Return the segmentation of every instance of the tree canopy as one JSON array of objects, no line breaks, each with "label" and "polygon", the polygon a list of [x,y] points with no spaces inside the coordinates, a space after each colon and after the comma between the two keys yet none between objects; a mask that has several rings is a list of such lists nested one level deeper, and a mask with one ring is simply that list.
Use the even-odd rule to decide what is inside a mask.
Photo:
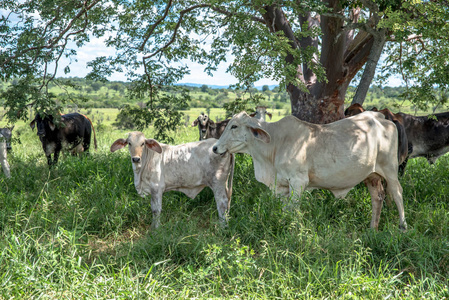
[{"label": "tree canopy", "polygon": [[[115,55],[97,58],[89,64],[91,71],[87,77],[96,80],[104,80],[114,72],[124,72],[131,82],[129,97],[139,97],[151,104],[170,100],[160,96],[160,87],[174,84],[190,71],[183,61],[188,60],[203,64],[206,72],[211,74],[231,54],[236,58],[228,67],[228,71],[238,79],[241,87],[250,87],[258,80],[265,77],[277,80],[289,93],[293,115],[305,120],[318,123],[328,123],[343,117],[343,106],[348,86],[359,73],[359,84],[354,101],[362,104],[376,71],[386,80],[390,75],[400,75],[408,86],[406,94],[422,105],[430,101],[441,101],[440,93],[446,93],[449,81],[448,51],[449,3],[444,0],[350,0],[244,1],[238,0],[166,1],[137,0],[133,1],[111,0],[37,0],[19,1],[7,0],[1,2],[0,37],[0,76],[2,80],[19,79],[1,94],[10,119],[26,118],[27,106],[33,105],[39,110],[51,108],[55,110],[70,98],[57,97],[48,92],[48,83],[55,80],[56,69],[61,68],[70,75],[70,66],[60,66],[61,56],[71,57],[76,64],[77,47],[86,44],[93,38],[102,38],[108,46],[115,49]],[[384,55],[383,66],[379,66],[380,56]]]}]

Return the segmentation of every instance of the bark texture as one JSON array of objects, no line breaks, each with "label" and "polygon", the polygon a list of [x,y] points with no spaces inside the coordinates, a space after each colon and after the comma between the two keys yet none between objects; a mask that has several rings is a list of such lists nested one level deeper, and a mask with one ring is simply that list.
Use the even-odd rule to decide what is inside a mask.
[{"label": "bark texture", "polygon": [[[327,81],[319,81],[307,62],[297,66],[296,78],[302,81],[307,87],[307,92],[292,84],[287,85],[287,90],[290,96],[292,112],[293,115],[303,120],[314,123],[328,123],[344,118],[344,99],[350,82],[367,61],[374,43],[373,35],[361,29],[354,37],[354,29],[359,17],[360,9],[353,9],[351,13],[352,24],[345,24],[340,0],[327,0],[326,3],[332,12],[321,16],[304,15],[299,17],[301,24],[305,24],[310,28],[314,26],[320,26],[322,31],[321,42],[321,56],[310,63],[320,63],[325,69]],[[282,9],[274,5],[264,7],[265,11],[263,17],[267,25],[272,32],[281,32],[288,38],[293,49],[311,47],[318,47],[318,39],[310,37],[297,39]],[[285,59],[287,63],[294,63],[292,55],[287,55]],[[372,64],[377,65],[374,53],[372,59]]]}]

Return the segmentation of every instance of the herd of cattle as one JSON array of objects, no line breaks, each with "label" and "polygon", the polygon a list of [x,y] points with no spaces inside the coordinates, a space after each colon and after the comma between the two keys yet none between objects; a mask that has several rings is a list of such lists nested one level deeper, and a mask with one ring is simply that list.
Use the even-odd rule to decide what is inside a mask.
[{"label": "herd of cattle", "polygon": [[[449,112],[421,117],[399,113],[395,114],[387,109],[367,111],[360,105],[356,104],[345,109],[346,118],[329,124],[313,124],[302,121],[293,116],[287,116],[277,122],[270,123],[265,121],[267,115],[271,118],[265,107],[258,106],[253,114],[239,113],[232,118],[221,122],[213,122],[204,112],[191,124],[199,128],[199,141],[174,146],[164,144],[146,137],[140,132],[131,132],[126,139],[117,139],[109,149],[114,152],[127,146],[130,152],[136,191],[142,198],[150,194],[153,219],[152,228],[160,226],[160,216],[162,209],[162,194],[167,191],[179,191],[193,199],[206,185],[213,190],[220,221],[224,226],[230,207],[235,160],[234,153],[246,153],[252,156],[256,179],[269,187],[277,194],[288,197],[294,194],[299,197],[304,190],[317,188],[330,190],[336,197],[344,197],[354,186],[363,181],[370,192],[372,203],[371,227],[377,229],[385,194],[383,180],[386,184],[386,191],[395,202],[399,213],[399,227],[404,231],[407,227],[405,219],[401,185],[397,174],[403,174],[408,158],[423,156],[432,164],[440,156],[449,151]],[[92,132],[94,133],[94,144],[97,149],[96,135],[91,122],[85,115],[74,113],[63,115],[58,119],[37,114],[30,126],[33,130],[36,126],[49,166],[57,163],[60,151],[65,147],[74,154],[89,151]],[[10,171],[6,152],[11,149],[10,142],[13,128],[0,128],[0,162],[6,176],[10,178]]]}]

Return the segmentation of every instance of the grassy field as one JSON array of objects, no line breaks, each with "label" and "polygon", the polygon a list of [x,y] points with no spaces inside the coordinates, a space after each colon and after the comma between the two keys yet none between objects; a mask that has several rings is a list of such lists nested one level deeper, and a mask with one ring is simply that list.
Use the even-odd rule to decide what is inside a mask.
[{"label": "grassy field", "polygon": [[[212,192],[207,188],[192,200],[180,193],[171,192],[164,195],[161,227],[156,231],[150,230],[151,218],[150,200],[140,198],[135,191],[131,164],[127,150],[109,153],[109,148],[115,139],[123,137],[127,134],[112,127],[116,110],[93,109],[90,115],[96,125],[99,148],[89,156],[80,158],[64,155],[54,169],[49,170],[38,138],[26,123],[18,123],[13,133],[21,138],[9,156],[12,178],[7,179],[0,173],[0,299],[172,299],[201,298],[278,299],[298,298],[303,299],[340,298],[347,299],[449,299],[448,281],[449,275],[449,156],[443,156],[432,167],[423,159],[412,159],[401,182],[404,189],[405,212],[409,228],[404,234],[398,230],[398,214],[395,207],[383,206],[378,233],[370,230],[371,204],[369,193],[363,185],[355,187],[345,199],[336,199],[327,191],[305,192],[295,210],[283,210],[281,200],[274,197],[266,187],[255,180],[251,159],[243,155],[237,156],[232,203],[228,228],[220,229]],[[198,130],[189,126],[173,133],[177,144],[197,140]],[[194,110],[190,122],[199,114]],[[151,128],[144,133],[151,136]]]}]

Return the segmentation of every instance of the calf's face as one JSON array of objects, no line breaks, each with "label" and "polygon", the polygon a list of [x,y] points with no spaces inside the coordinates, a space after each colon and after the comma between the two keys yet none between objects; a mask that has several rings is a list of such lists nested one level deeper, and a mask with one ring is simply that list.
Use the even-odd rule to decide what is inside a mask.
[{"label": "calf's face", "polygon": [[152,139],[146,139],[142,132],[130,132],[126,140],[124,139],[119,139],[114,142],[111,146],[110,150],[113,152],[123,148],[128,145],[132,163],[136,165],[136,166],[140,166],[142,158],[142,155],[144,151],[145,147],[162,154],[162,149],[160,145],[156,140]]},{"label": "calf's face", "polygon": [[213,147],[213,152],[222,155],[227,152],[232,153],[244,153],[248,145],[255,139],[261,140],[266,143],[269,143],[271,139],[270,135],[264,130],[260,126],[256,119],[252,118],[243,111],[232,118],[226,127],[221,137]]}]

